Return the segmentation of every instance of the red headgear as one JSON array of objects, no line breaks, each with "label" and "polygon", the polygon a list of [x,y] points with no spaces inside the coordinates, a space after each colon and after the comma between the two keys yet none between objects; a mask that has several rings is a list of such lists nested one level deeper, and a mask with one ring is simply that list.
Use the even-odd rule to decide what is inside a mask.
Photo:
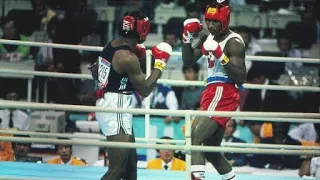
[{"label": "red headgear", "polygon": [[[230,18],[230,10],[229,6],[225,5],[217,5],[217,7],[212,7],[208,6],[205,13],[205,19],[208,19],[217,20],[221,22],[222,26],[221,32],[225,31],[229,26]],[[218,7],[219,6],[221,7]]]},{"label": "red headgear", "polygon": [[150,22],[148,18],[148,17],[138,20],[137,18],[129,15],[125,16],[124,15],[122,26],[122,30],[127,31],[127,33],[130,31],[137,33],[139,37],[140,41],[144,41],[146,38],[150,30]]}]

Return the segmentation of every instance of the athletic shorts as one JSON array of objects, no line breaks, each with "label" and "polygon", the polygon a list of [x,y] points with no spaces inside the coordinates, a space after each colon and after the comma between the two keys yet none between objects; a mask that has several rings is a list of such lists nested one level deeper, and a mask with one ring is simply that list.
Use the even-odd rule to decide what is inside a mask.
[{"label": "athletic shorts", "polygon": [[[204,111],[236,111],[240,103],[240,96],[239,89],[236,88],[234,84],[228,83],[214,83],[206,86],[206,88],[202,94],[201,97],[200,105],[200,109]],[[211,120],[212,119],[218,122],[221,126],[225,128],[226,127],[226,123],[232,118],[230,117],[217,117],[211,116]]]},{"label": "athletic shorts", "polygon": [[[96,118],[99,124],[100,128],[102,132],[105,136],[110,136],[119,134],[121,128],[124,130],[125,134],[133,135],[132,134],[132,116],[134,115],[127,113],[112,113],[96,112]],[[125,108],[123,109],[131,108],[131,103],[132,95],[120,94],[121,93],[106,92],[103,98],[101,98],[96,101],[96,106],[98,107],[113,108]]]}]

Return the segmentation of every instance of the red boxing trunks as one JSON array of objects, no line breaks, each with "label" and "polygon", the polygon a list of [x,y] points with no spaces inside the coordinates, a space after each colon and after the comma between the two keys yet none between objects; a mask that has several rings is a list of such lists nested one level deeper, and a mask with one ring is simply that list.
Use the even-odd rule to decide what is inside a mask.
[{"label": "red boxing trunks", "polygon": [[[239,89],[235,88],[235,84],[229,83],[212,83],[214,84],[209,84],[201,95],[200,108],[203,111],[235,111],[238,107],[240,103],[240,96]],[[221,126],[225,128],[226,127],[226,123],[232,118],[230,117],[219,117],[211,116],[211,120],[212,119],[218,122]]]}]

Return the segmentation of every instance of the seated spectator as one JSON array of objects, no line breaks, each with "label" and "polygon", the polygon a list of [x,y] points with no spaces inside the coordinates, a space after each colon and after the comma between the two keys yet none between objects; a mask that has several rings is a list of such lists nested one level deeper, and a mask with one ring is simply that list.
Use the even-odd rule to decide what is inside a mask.
[{"label": "seated spectator", "polygon": [[[0,59],[12,62],[22,61],[21,60],[29,58],[30,46],[16,45],[0,44]],[[30,39],[29,38],[25,36],[20,34],[18,29],[17,28],[13,19],[7,17],[3,17],[1,20],[1,28],[3,32],[3,34],[2,39],[27,41]]]},{"label": "seated spectator", "polygon": [[[240,139],[233,136],[234,131],[235,132],[237,124],[236,124],[235,120],[231,119],[231,121],[230,119],[226,125],[226,127],[224,137],[225,138],[221,141],[223,142],[227,142],[242,143],[246,143],[246,142]],[[224,153],[224,156],[229,162],[232,166],[243,166],[247,164],[246,156],[245,154],[241,154],[235,153],[229,152],[231,153]]]},{"label": "seated spectator", "polygon": [[[13,161],[14,159],[14,153],[12,147],[12,143],[10,142],[0,142],[0,161]],[[10,134],[0,134],[0,136],[13,136]],[[1,117],[0,119],[0,124],[1,122]]]},{"label": "seated spectator", "polygon": [[[294,48],[292,39],[289,36],[285,31],[284,33],[280,33],[277,39],[277,43],[279,50],[280,56],[283,57],[292,57],[301,58],[302,56],[301,51],[298,51],[300,50]],[[286,65],[287,67],[292,68],[297,67],[301,67],[302,65],[302,63],[300,62],[287,62]]]},{"label": "seated spectator", "polygon": [[317,178],[315,179],[320,179],[320,157],[312,157],[314,158],[309,158],[304,161],[301,165],[298,173],[300,177],[305,176],[313,176]]},{"label": "seated spectator", "polygon": [[[1,110],[0,111],[0,119],[2,119],[2,121],[0,123],[0,128],[13,128],[18,130],[25,131],[29,129],[29,119],[30,119],[29,115],[25,112],[21,110],[15,109],[3,109]],[[13,92],[8,94],[7,95],[5,99],[6,100],[19,101],[19,96],[17,93]]]},{"label": "seated spectator", "polygon": [[[319,27],[317,27],[319,22],[319,11],[316,9],[319,9],[319,3],[318,1],[314,1],[314,2],[318,3],[318,5],[314,4],[312,8],[308,9],[304,12],[301,15],[301,20],[298,22],[293,21],[288,23],[285,28],[287,32],[285,33],[290,37],[291,37],[293,41],[297,44],[298,48],[302,50],[309,50],[311,47],[313,43],[317,43],[317,38],[319,38],[319,35],[317,31],[319,31]],[[302,54],[305,57],[307,57],[311,54],[307,53]],[[318,21],[317,23],[317,19],[318,17]]]},{"label": "seated spectator", "polygon": [[[185,110],[189,110],[193,109],[201,98],[202,90],[203,92],[204,88],[203,86],[189,86],[183,88],[181,98],[180,109]],[[199,73],[200,67],[198,63],[197,63],[190,67],[183,66],[182,70],[186,81],[197,81],[199,78]]]},{"label": "seated spectator", "polygon": [[[152,160],[149,161],[147,165],[147,169],[160,170],[177,170],[184,171],[186,170],[186,166],[185,161],[183,161],[179,159],[174,157],[174,150],[156,150],[159,155],[159,158]],[[162,137],[159,139],[165,139],[172,140],[172,138],[168,137],[164,136],[166,137]]]},{"label": "seated spectator", "polygon": [[[301,161],[300,157],[296,155],[289,156],[287,155],[269,155],[258,154],[254,155],[249,155],[248,160],[249,158],[250,166],[260,168],[275,169],[280,170],[286,168],[292,169],[296,169],[300,167]],[[273,144],[297,145],[301,145],[301,143],[300,142],[293,139],[289,136],[288,137],[288,133],[290,126],[290,124],[285,122],[273,122],[272,125],[273,132],[273,136],[269,138],[262,138],[260,142],[260,143]]]},{"label": "seated spectator", "polygon": [[[12,145],[14,152],[14,157],[13,161],[22,162],[31,162],[42,163],[42,157],[36,157],[28,156],[28,154],[30,151],[31,143],[13,142],[12,141]],[[28,137],[30,136],[20,135],[15,135],[15,137]]]},{"label": "seated spectator", "polygon": [[[256,55],[257,52],[259,52],[263,51],[262,47],[253,40],[253,35],[249,28],[245,26],[239,26],[241,27],[237,27],[236,32],[241,35],[242,38],[245,44],[246,50],[246,55],[250,55],[251,56]],[[252,65],[252,61],[245,61],[246,65],[246,69],[248,72]]]},{"label": "seated spectator", "polygon": [[308,146],[320,146],[319,142],[320,140],[319,138],[320,134],[320,124],[314,123],[304,123],[290,130],[288,135],[293,139],[297,140],[298,141],[303,145]]},{"label": "seated spectator", "polygon": [[[163,41],[171,45],[173,53],[174,52],[181,52],[181,46],[180,46],[178,41],[177,34],[175,34],[172,30],[168,30],[172,28],[173,27],[166,27],[166,29],[163,34]],[[182,58],[183,57],[174,55],[170,56],[170,60],[168,61],[167,66],[168,67],[171,69],[175,69],[182,66]]]},{"label": "seated spectator", "polygon": [[[162,109],[177,110],[179,105],[178,106],[178,101],[174,91],[172,90],[171,86],[160,84],[158,84],[153,91],[151,98],[150,97],[151,101],[150,107],[154,109]],[[180,121],[180,117],[166,116],[164,119],[165,123],[169,124],[170,123],[173,121],[175,122],[179,122]],[[142,107],[145,107],[145,100],[142,100]]]},{"label": "seated spectator", "polygon": [[[53,54],[53,48],[49,47],[41,47],[39,50],[36,63],[36,68],[37,70],[52,71],[50,72],[55,71],[54,65],[53,62],[54,59]],[[54,17],[48,22],[47,27],[46,34],[47,32],[47,38],[48,38],[46,43],[53,43],[55,36],[56,29],[59,21],[58,18]]]},{"label": "seated spectator", "polygon": [[80,159],[81,158],[72,157],[72,146],[70,145],[56,145],[56,149],[58,157],[54,159],[47,161],[48,164],[55,164],[72,165],[84,166],[87,164]]}]

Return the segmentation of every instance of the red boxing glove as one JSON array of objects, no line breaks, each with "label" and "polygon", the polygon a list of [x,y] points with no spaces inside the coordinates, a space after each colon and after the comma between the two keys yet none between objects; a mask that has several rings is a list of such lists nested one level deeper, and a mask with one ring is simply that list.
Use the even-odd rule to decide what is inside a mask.
[{"label": "red boxing glove", "polygon": [[219,60],[222,65],[224,65],[228,63],[229,62],[229,58],[224,54],[221,47],[218,42],[217,42],[214,40],[209,38],[203,43],[202,48],[202,53],[207,56],[211,54],[217,59]]},{"label": "red boxing glove", "polygon": [[193,37],[195,33],[200,32],[203,28],[203,27],[199,20],[195,18],[190,18],[192,19],[188,19],[184,21],[183,39],[183,42],[186,43],[192,43],[192,41],[194,37]]},{"label": "red boxing glove", "polygon": [[142,44],[137,44],[136,47],[136,54],[138,58],[138,59],[142,59],[146,57],[146,47]]},{"label": "red boxing glove", "polygon": [[155,60],[154,68],[158,69],[162,72],[166,65],[170,57],[171,51],[172,53],[172,48],[168,43],[162,42],[161,43],[153,47],[152,48],[152,54]]}]

